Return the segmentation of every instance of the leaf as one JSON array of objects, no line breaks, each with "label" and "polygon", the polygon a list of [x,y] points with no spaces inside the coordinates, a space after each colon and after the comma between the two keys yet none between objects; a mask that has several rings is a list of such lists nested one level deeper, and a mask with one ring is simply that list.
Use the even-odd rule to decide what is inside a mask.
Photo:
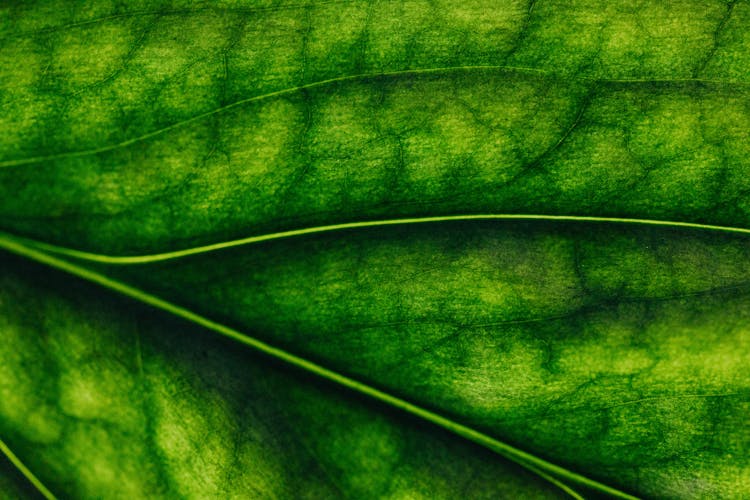
[{"label": "leaf", "polygon": [[238,496],[242,497],[427,496],[451,497],[461,494],[480,497],[531,495],[542,498],[559,496],[555,490],[534,480],[528,473],[447,435],[423,429],[418,422],[407,420],[307,377],[272,364],[235,345],[214,338],[187,323],[156,315],[150,310],[114,297],[102,298],[98,289],[13,259],[3,259],[3,436],[11,434],[30,464],[53,490],[77,497],[120,496]]},{"label": "leaf", "polygon": [[0,435],[13,454],[50,490],[67,496],[456,497],[582,496],[741,497],[750,495],[747,418],[750,395],[747,282],[748,53],[748,2],[690,2],[686,5],[566,2],[428,4],[409,2],[185,5],[112,7],[95,1],[89,10],[59,9],[56,3],[5,7],[0,26],[2,103],[0,154],[0,247],[76,276],[78,280],[8,256],[3,262]]},{"label": "leaf", "polygon": [[442,2],[437,10],[420,1],[265,7],[248,5],[126,12],[63,13],[60,17],[18,12],[6,29],[3,129],[8,131],[0,149],[0,209],[4,228],[40,239],[103,253],[152,253],[283,230],[359,220],[466,213],[531,213],[635,217],[747,226],[749,217],[742,201],[749,187],[742,168],[748,155],[748,94],[746,25],[750,11],[746,3],[692,2],[677,8],[651,1],[634,12],[626,1],[591,7],[582,2],[564,8],[545,2],[529,6],[507,2],[489,12],[482,4]]}]

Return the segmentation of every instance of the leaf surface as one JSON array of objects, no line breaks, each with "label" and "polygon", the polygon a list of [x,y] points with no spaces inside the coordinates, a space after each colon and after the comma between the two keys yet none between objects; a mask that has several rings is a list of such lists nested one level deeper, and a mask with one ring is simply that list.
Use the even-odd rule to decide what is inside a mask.
[{"label": "leaf surface", "polygon": [[463,495],[483,498],[529,496],[540,498],[560,497],[559,490],[538,482],[530,474],[452,436],[423,429],[418,421],[406,420],[306,376],[260,359],[242,348],[206,334],[195,326],[156,314],[152,310],[112,297],[102,298],[99,289],[17,259],[4,257],[2,308],[4,340],[2,347],[2,435],[51,490],[73,497],[129,496],[240,497],[269,498],[300,497],[452,497]]},{"label": "leaf surface", "polygon": [[[0,247],[58,270],[2,256],[0,438],[41,483],[63,496],[306,497],[540,497],[597,495],[734,498],[750,495],[748,284],[750,77],[750,5],[747,1],[630,2],[429,2],[405,1],[287,3],[238,2],[67,6],[49,2],[0,7]],[[29,489],[17,472],[4,473],[0,488],[15,497]]]},{"label": "leaf surface", "polygon": [[294,352],[430,408],[571,469],[584,472],[611,485],[648,496],[743,495],[750,491],[746,417],[750,402],[750,340],[747,327],[750,248],[746,237],[697,231],[586,224],[497,223],[489,221],[376,228],[282,240],[150,264],[107,269],[146,289]]},{"label": "leaf surface", "polygon": [[42,7],[9,9],[4,38],[5,106],[0,174],[2,227],[39,239],[104,253],[153,253],[288,229],[369,219],[472,213],[540,213],[652,218],[747,227],[747,165],[750,123],[747,68],[750,7],[746,2],[686,2],[678,8],[656,0],[635,8],[628,2],[609,2],[607,7],[587,2],[501,3],[489,10],[480,2],[432,6],[425,1],[288,5],[235,5],[120,11],[102,4],[96,12],[69,12],[50,18]]}]

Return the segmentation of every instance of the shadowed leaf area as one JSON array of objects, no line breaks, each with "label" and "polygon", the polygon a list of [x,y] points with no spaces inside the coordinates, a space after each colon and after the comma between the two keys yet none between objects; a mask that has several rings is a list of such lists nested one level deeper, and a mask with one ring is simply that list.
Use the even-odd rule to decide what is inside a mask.
[{"label": "shadowed leaf area", "polygon": [[6,498],[36,498],[38,495],[33,487],[23,475],[6,457],[2,457],[2,461],[0,464],[0,492]]},{"label": "shadowed leaf area", "polygon": [[[14,2],[0,7],[0,228],[0,421],[0,496],[83,498],[601,498],[750,498],[750,235],[750,202],[750,1],[552,1],[345,1],[97,2]],[[500,216],[507,220],[471,220],[471,215]],[[266,241],[231,242],[255,236]]]}]

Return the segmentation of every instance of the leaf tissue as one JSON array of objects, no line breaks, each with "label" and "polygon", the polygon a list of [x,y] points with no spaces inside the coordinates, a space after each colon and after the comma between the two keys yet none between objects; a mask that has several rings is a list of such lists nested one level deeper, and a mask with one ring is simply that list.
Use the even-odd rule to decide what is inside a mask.
[{"label": "leaf tissue", "polygon": [[355,0],[91,1],[0,1],[0,498],[728,498],[750,498],[750,2],[746,0],[627,1],[555,0]]}]

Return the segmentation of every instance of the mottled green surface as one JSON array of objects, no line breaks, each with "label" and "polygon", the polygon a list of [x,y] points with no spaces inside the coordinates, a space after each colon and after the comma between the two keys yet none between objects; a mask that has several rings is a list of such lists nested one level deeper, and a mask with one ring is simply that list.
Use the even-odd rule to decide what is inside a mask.
[{"label": "mottled green surface", "polygon": [[[14,2],[0,6],[0,231],[0,247],[78,274],[101,273],[100,287],[3,253],[0,264],[0,437],[53,493],[65,497],[529,498],[564,495],[565,485],[584,497],[608,487],[637,496],[665,498],[750,498],[750,236],[721,230],[591,221],[460,221],[361,227],[293,237],[142,264],[103,265],[19,237],[107,255],[155,254],[274,232],[349,222],[473,214],[526,214],[644,219],[750,228],[750,1],[379,1],[107,3],[97,2]],[[433,425],[229,341],[206,329],[116,295],[111,279],[122,282],[435,413],[537,457],[532,472]],[[7,463],[0,463],[0,496],[23,497],[33,491]],[[600,483],[585,486],[574,473]]]},{"label": "mottled green surface", "polygon": [[724,237],[700,232],[577,225],[468,223],[370,230],[277,242],[133,268],[117,268],[132,281],[198,311],[365,380],[555,461],[624,489],[650,496],[742,497],[750,495],[750,437],[747,420],[750,409],[750,243],[747,237]]},{"label": "mottled green surface", "polygon": [[345,2],[273,5],[240,2],[222,7],[119,8],[100,2],[92,9],[10,8],[0,35],[1,165],[18,167],[0,170],[0,208],[2,227],[42,239],[102,252],[152,252],[302,226],[395,216],[485,212],[594,214],[684,220],[731,225],[750,225],[748,189],[750,66],[750,3],[694,1],[673,5],[669,2],[539,2],[531,5],[508,2]]},{"label": "mottled green surface", "polygon": [[244,348],[220,340],[192,326],[116,298],[101,298],[101,290],[16,259],[3,257],[0,303],[3,336],[0,387],[0,431],[54,492],[78,498],[172,496],[195,498],[326,498],[335,497],[454,498],[461,495],[484,498],[530,496],[541,498],[560,497],[559,493],[487,451],[397,415],[297,373],[249,354]]}]

